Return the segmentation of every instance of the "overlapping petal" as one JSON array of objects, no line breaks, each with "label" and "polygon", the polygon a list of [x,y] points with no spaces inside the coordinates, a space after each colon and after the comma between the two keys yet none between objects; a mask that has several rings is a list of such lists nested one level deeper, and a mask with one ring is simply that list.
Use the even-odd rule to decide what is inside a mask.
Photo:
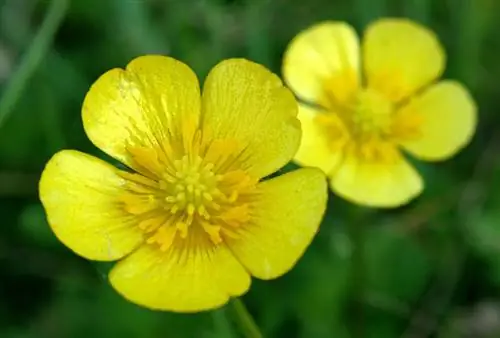
[{"label": "overlapping petal", "polygon": [[344,104],[356,91],[360,83],[360,65],[359,40],[355,31],[351,26],[343,22],[327,21],[313,26],[298,34],[291,42],[284,56],[283,65],[283,75],[286,82],[300,98],[327,107],[331,106],[332,102]]},{"label": "overlapping petal", "polygon": [[373,153],[369,158],[353,143],[344,153],[343,161],[339,165],[331,174],[330,183],[333,190],[339,195],[352,202],[373,207],[396,207],[406,203],[421,193],[424,185],[419,174],[391,144],[383,144],[373,145]]},{"label": "overlapping petal", "polygon": [[256,177],[261,178],[274,172],[290,161],[298,148],[301,135],[300,123],[297,119],[297,104],[291,92],[284,86],[279,78],[261,65],[242,59],[230,59],[220,63],[211,70],[204,84],[202,103],[202,115],[203,131],[214,138],[231,140],[235,146],[241,153],[239,157],[244,163],[244,169]]},{"label": "overlapping petal", "polygon": [[251,280],[248,273],[232,254],[226,246],[222,245],[215,247],[188,247],[181,249],[174,246],[166,253],[150,245],[142,247],[128,257],[119,262],[110,272],[109,279],[114,288],[128,300],[143,306],[154,309],[181,312],[193,312],[213,309],[226,303],[231,296],[240,296],[248,290]]},{"label": "overlapping petal", "polygon": [[432,31],[421,25],[407,19],[386,19],[377,20],[368,27],[364,37],[362,47],[364,70],[367,81],[368,87],[376,90],[395,102],[399,102],[413,94],[418,90],[441,76],[445,66],[445,53],[436,36]]},{"label": "overlapping petal", "polygon": [[401,140],[403,147],[412,154],[424,160],[444,160],[455,154],[470,142],[476,128],[477,120],[477,108],[473,99],[465,87],[455,81],[443,81],[426,89],[421,95],[416,97],[398,113],[404,117],[417,120],[419,124],[416,137]]},{"label": "overlapping petal", "polygon": [[299,104],[299,112],[298,117],[302,126],[302,137],[300,146],[293,160],[302,166],[309,166],[318,167],[326,173],[328,173],[340,162],[342,155],[342,150],[348,140],[348,136],[344,126],[337,116],[328,111],[319,110],[303,104]]},{"label": "overlapping petal", "polygon": [[263,279],[271,279],[282,275],[291,269],[304,252],[317,232],[326,207],[327,195],[327,183],[324,175],[320,170],[312,168],[305,168],[265,181],[259,185],[260,195],[253,207],[252,221],[241,230],[240,237],[228,242],[229,247],[238,259],[253,276]]},{"label": "overlapping petal", "polygon": [[170,135],[181,135],[187,124],[198,123],[200,111],[200,90],[198,81],[196,76],[190,68],[181,62],[165,56],[149,55],[136,58],[127,65],[126,69],[113,69],[102,75],[91,87],[84,100],[82,114],[85,131],[92,142],[98,147],[110,155],[133,168],[136,167],[129,151],[128,147],[142,147],[150,149],[160,149],[160,145],[164,142],[168,142]]},{"label": "overlapping petal", "polygon": [[39,187],[41,200],[47,214],[48,222],[55,234],[62,242],[76,253],[86,258],[95,260],[110,261],[118,259],[128,254],[143,241],[142,233],[135,222],[121,207],[118,199],[121,193],[125,182],[114,167],[94,157],[75,151],[64,150],[58,153],[48,162],[42,175]]},{"label": "overlapping petal", "polygon": [[[64,151],[57,154],[48,162],[40,182],[40,197],[46,210],[49,222],[57,237],[77,254],[93,260],[113,260],[124,258],[110,272],[109,279],[114,288],[128,300],[148,308],[181,312],[193,312],[213,309],[246,292],[250,286],[252,275],[264,279],[274,278],[287,272],[299,259],[315,235],[326,207],[327,187],[325,175],[318,169],[302,169],[258,184],[256,195],[247,196],[251,207],[248,224],[241,224],[238,235],[215,245],[193,217],[190,230],[168,245],[156,245],[155,239],[144,242],[145,236],[155,236],[151,232],[147,234],[140,222],[160,221],[162,189],[172,188],[161,181],[162,173],[179,168],[162,168],[172,164],[167,155],[159,161],[160,152],[166,153],[174,148],[184,159],[191,155],[204,156],[202,148],[210,144],[211,156],[227,156],[230,164],[256,178],[261,178],[273,173],[291,160],[299,145],[301,134],[300,122],[297,118],[297,104],[292,94],[275,75],[260,65],[244,60],[235,59],[222,62],[209,73],[202,97],[196,77],[187,66],[171,58],[159,56],[144,56],[133,60],[125,70],[114,69],[101,76],[91,88],[84,101],[83,116],[85,130],[93,143],[107,153],[138,172],[133,174],[123,172],[94,157],[75,151]],[[146,211],[135,200],[136,188],[145,193],[137,201],[153,202]],[[186,210],[168,209],[173,213],[186,212],[193,216],[191,203]],[[241,197],[230,195],[225,202],[229,203]],[[155,173],[150,181],[139,176]],[[175,172],[165,174],[167,180],[174,176]],[[154,227],[173,226],[159,223]],[[199,126],[202,133],[193,132]]]}]

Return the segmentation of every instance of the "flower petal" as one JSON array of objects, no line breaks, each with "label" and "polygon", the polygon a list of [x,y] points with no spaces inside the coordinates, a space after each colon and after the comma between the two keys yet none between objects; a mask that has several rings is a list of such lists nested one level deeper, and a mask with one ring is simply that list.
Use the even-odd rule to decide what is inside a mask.
[{"label": "flower petal", "polygon": [[424,86],[441,76],[445,66],[445,53],[442,46],[433,32],[421,25],[406,19],[381,19],[370,25],[365,34],[363,44],[364,69],[369,87],[382,93],[394,102],[398,102],[412,94]]},{"label": "flower petal", "polygon": [[102,150],[115,158],[128,165],[134,167],[133,161],[127,147],[134,146],[158,149],[158,144],[166,141],[169,135],[175,135],[182,132],[183,124],[188,121],[197,123],[200,111],[200,93],[199,84],[195,74],[188,66],[174,59],[163,56],[150,55],[136,58],[128,64],[126,70],[120,69],[113,69],[102,75],[91,87],[84,100],[82,114],[85,131],[93,143]]},{"label": "flower petal", "polygon": [[210,248],[195,248],[191,251],[183,251],[174,246],[166,253],[150,245],[144,245],[128,257],[118,263],[111,271],[109,277],[111,283],[116,290],[131,302],[153,309],[181,312],[194,312],[212,309],[224,305],[231,296],[240,296],[248,290],[251,282],[250,276],[224,245]]},{"label": "flower petal", "polygon": [[336,170],[331,173],[331,179],[330,183],[333,191],[344,198],[354,203],[374,207],[396,207],[405,204],[422,192],[423,184],[420,175],[392,145],[379,144],[375,150],[375,156],[370,159],[360,153],[359,149],[354,145],[350,146],[345,153],[343,161]]},{"label": "flower petal", "polygon": [[202,118],[204,131],[216,138],[229,139],[243,154],[239,157],[245,159],[246,170],[255,176],[261,178],[274,172],[291,160],[299,145],[301,134],[300,124],[297,118],[297,104],[291,92],[284,86],[279,78],[261,65],[242,59],[230,59],[221,62],[211,70],[205,82],[202,101]]},{"label": "flower petal", "polygon": [[96,158],[77,151],[63,150],[52,157],[47,164],[41,178],[39,188],[40,198],[47,214],[49,224],[57,237],[67,246],[79,255],[92,260],[112,261],[125,256],[138,246],[143,240],[142,233],[133,221],[117,204],[118,198],[125,180],[118,175],[118,170],[110,165]]},{"label": "flower petal", "polygon": [[477,107],[467,89],[457,82],[451,81],[444,81],[432,86],[401,109],[399,115],[419,120],[420,125],[418,138],[412,138],[402,142],[403,147],[414,155],[424,160],[442,160],[448,158],[456,153],[470,142],[477,125]]},{"label": "flower petal", "polygon": [[343,22],[327,21],[315,25],[299,33],[290,43],[284,55],[283,68],[283,75],[286,82],[299,97],[305,100],[329,107],[332,99],[340,103],[345,103],[358,88],[360,82],[359,39],[354,29],[349,25]]},{"label": "flower petal", "polygon": [[342,123],[334,113],[315,109],[309,106],[303,104],[299,104],[299,112],[298,117],[302,126],[302,137],[300,146],[293,160],[303,166],[307,166],[318,167],[326,173],[329,173],[338,164],[342,157],[342,149],[346,142],[348,135]]},{"label": "flower petal", "polygon": [[259,184],[261,194],[253,207],[253,220],[246,227],[242,228],[239,237],[228,242],[230,249],[252,275],[262,279],[272,279],[282,275],[291,269],[302,255],[311,242],[318,229],[326,207],[327,195],[327,186],[325,176],[320,170],[313,168],[303,168],[263,182]]}]

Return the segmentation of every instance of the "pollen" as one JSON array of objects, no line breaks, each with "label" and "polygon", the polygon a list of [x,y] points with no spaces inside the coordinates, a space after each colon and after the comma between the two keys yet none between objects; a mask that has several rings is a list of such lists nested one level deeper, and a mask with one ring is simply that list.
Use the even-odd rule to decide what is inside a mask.
[{"label": "pollen", "polygon": [[374,139],[382,139],[388,136],[391,131],[392,121],[394,108],[392,103],[387,99],[375,91],[367,88],[359,90],[346,104],[340,107],[338,115],[350,133],[353,138],[362,143]]},{"label": "pollen", "polygon": [[227,140],[203,140],[199,131],[190,138],[171,144],[160,147],[153,152],[146,152],[141,149],[129,148],[131,155],[140,166],[146,169],[144,174],[126,174],[128,188],[122,199],[125,210],[137,219],[139,228],[144,231],[148,243],[157,245],[166,252],[172,245],[182,245],[187,242],[192,243],[209,243],[219,246],[225,239],[238,237],[241,230],[251,219],[251,204],[257,182],[244,169],[233,141]]}]

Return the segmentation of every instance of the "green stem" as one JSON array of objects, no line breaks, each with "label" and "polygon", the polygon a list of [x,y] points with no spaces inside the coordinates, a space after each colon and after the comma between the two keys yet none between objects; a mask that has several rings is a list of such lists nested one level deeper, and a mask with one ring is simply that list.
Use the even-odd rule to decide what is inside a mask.
[{"label": "green stem", "polygon": [[213,324],[215,329],[216,337],[221,338],[235,338],[235,335],[233,334],[234,330],[229,319],[227,315],[227,309],[223,308],[218,310],[212,311]]},{"label": "green stem", "polygon": [[68,0],[53,0],[42,23],[41,27],[32,42],[30,47],[23,57],[18,68],[5,88],[4,93],[0,102],[0,129],[11,114],[15,105],[19,99],[23,91],[29,80],[48,51],[57,30],[63,18],[67,8]]},{"label": "green stem", "polygon": [[365,295],[365,266],[365,234],[364,227],[366,226],[367,210],[360,210],[358,217],[354,217],[353,222],[349,228],[349,237],[352,245],[351,264],[350,282],[353,317],[354,320],[351,323],[351,337],[356,338],[361,338],[365,337],[364,327],[365,315],[364,303]]},{"label": "green stem", "polygon": [[243,302],[240,298],[236,298],[231,301],[230,304],[232,308],[234,314],[234,318],[238,321],[238,323],[246,338],[264,338],[259,328]]},{"label": "green stem", "polygon": [[455,37],[454,46],[454,50],[455,60],[452,66],[455,70],[456,77],[474,90],[477,86],[478,82],[478,74],[480,74],[482,44],[484,33],[484,28],[488,21],[488,14],[484,13],[481,7],[476,1],[464,0],[458,1],[449,1],[454,10],[450,13]]}]

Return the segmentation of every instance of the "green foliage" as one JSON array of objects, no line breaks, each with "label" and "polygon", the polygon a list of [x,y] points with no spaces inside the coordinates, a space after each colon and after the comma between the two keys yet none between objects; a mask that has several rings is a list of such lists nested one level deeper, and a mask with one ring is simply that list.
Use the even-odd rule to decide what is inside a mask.
[{"label": "green foliage", "polygon": [[[312,23],[326,19],[351,21],[359,31],[371,20],[381,16],[407,16],[425,23],[437,31],[447,50],[449,65],[445,76],[466,82],[479,102],[481,122],[474,142],[456,158],[441,164],[417,164],[426,181],[426,192],[408,207],[365,214],[333,195],[320,232],[306,254],[290,273],[277,280],[268,282],[256,281],[244,299],[266,337],[348,338],[356,326],[364,326],[365,338],[416,337],[466,337],[460,328],[478,318],[472,315],[477,305],[487,300],[497,305],[500,292],[500,189],[497,158],[497,130],[500,126],[498,89],[500,48],[500,3],[490,0],[312,0],[308,1],[154,0],[73,0],[50,48],[42,56],[0,130],[0,338],[99,338],[210,337],[235,338],[239,336],[225,309],[194,315],[160,313],[137,307],[118,296],[108,284],[106,274],[111,265],[87,262],[76,256],[59,242],[50,231],[37,196],[37,180],[47,160],[59,149],[71,148],[103,156],[88,140],[83,131],[80,114],[82,100],[90,84],[106,70],[124,65],[135,56],[148,53],[167,54],[186,62],[202,77],[223,57],[246,57],[264,64],[279,74],[282,54],[290,39]],[[2,0],[0,4],[0,101],[38,31],[51,1]],[[355,248],[348,238],[349,228],[361,219],[366,242],[362,259],[366,272],[361,281],[363,292],[356,292],[359,281],[352,279],[352,259]],[[490,331],[473,337],[498,337],[498,323]],[[440,292],[430,298],[437,286]],[[295,167],[292,163],[282,171]]]},{"label": "green foliage", "polygon": [[[366,263],[368,267],[367,275],[367,280],[372,290],[378,293],[394,297],[402,301],[411,303],[416,301],[418,296],[421,294],[429,277],[430,267],[428,260],[422,248],[421,248],[407,236],[399,235],[393,231],[382,229],[369,229],[367,236],[371,239],[367,242],[366,255]],[[391,267],[380,270],[384,266]]]}]

